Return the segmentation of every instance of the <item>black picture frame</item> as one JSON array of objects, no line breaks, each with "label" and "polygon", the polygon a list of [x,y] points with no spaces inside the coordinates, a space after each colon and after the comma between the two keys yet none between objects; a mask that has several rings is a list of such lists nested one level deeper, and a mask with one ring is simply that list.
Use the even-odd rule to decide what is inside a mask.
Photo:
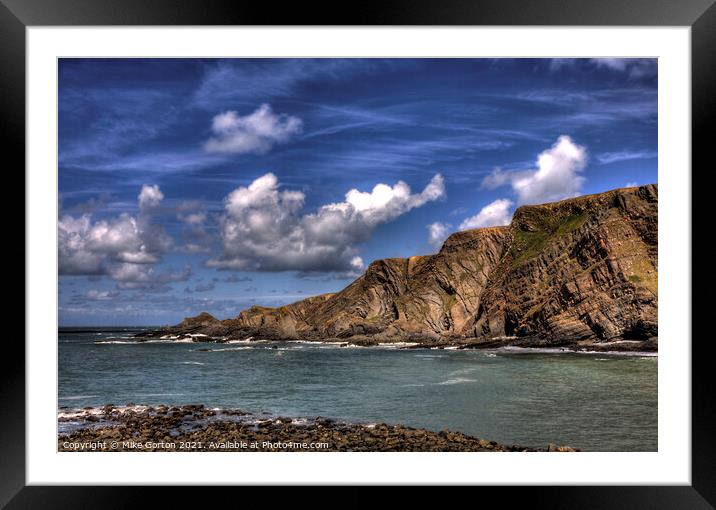
[{"label": "black picture frame", "polygon": [[[351,5],[336,2],[331,5],[298,3],[283,3],[279,8],[273,3],[213,0],[0,0],[0,115],[4,132],[6,172],[17,172],[25,163],[25,29],[32,26],[133,25],[458,25],[690,26],[692,42],[692,166],[706,169],[712,143],[710,136],[716,125],[716,0],[575,0],[571,2],[540,0],[443,0],[439,2],[401,0],[365,1]],[[547,504],[551,508],[713,508],[716,503],[716,468],[713,416],[714,403],[707,338],[698,338],[692,344],[692,486],[632,486],[544,487],[510,488],[509,503]],[[116,487],[41,487],[25,485],[25,445],[31,438],[25,438],[25,346],[16,338],[5,338],[5,363],[0,373],[0,400],[2,407],[0,452],[0,506],[11,508],[124,508],[145,498],[147,493],[140,488]],[[164,506],[184,498],[185,489],[175,488],[162,497]],[[686,179],[693,175],[691,169],[681,169]],[[684,438],[668,438],[675,441],[688,445]],[[693,218],[698,218],[697,209],[692,209]],[[482,487],[481,491],[498,489]]]}]

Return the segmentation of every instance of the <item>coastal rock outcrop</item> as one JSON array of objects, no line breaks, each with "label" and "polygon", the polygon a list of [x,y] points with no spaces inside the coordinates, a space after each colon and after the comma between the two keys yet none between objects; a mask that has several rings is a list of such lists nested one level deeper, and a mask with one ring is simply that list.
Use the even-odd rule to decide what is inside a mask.
[{"label": "coastal rock outcrop", "polygon": [[572,198],[554,203],[518,207],[509,226],[460,231],[447,238],[438,254],[378,260],[369,265],[364,274],[340,292],[317,296],[277,308],[253,307],[228,320],[220,321],[205,313],[170,328],[147,332],[142,336],[201,334],[220,339],[293,339],[316,340],[347,339],[357,344],[410,341],[425,345],[488,346],[506,344],[551,346],[634,342],[656,349],[658,296],[658,188],[655,184]]}]

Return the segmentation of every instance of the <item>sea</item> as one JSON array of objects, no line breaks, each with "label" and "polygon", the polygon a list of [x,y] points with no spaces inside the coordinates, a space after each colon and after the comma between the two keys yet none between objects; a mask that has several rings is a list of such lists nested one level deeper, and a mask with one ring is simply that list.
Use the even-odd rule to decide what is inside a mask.
[{"label": "sea", "polygon": [[591,451],[657,451],[657,356],[653,353],[577,353],[555,349],[500,348],[491,350],[411,349],[407,346],[347,347],[337,343],[250,341],[223,344],[164,340],[137,341],[133,337],[141,328],[63,328],[59,329],[58,384],[58,409],[65,411],[91,406],[139,404],[202,404],[210,407],[239,409],[258,414],[295,417],[326,417],[348,422],[401,424],[438,431],[447,429],[502,443],[541,447],[554,443]]}]

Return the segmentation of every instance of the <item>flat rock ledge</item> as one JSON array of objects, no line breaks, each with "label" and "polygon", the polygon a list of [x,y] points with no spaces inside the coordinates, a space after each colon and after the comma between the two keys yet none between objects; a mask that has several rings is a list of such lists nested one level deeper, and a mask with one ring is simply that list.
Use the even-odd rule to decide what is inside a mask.
[{"label": "flat rock ledge", "polygon": [[552,444],[539,448],[503,444],[447,430],[437,432],[400,425],[347,423],[321,417],[311,418],[265,417],[236,410],[218,410],[199,405],[175,406],[139,406],[129,404],[120,408],[110,405],[73,412],[60,410],[58,420],[61,424],[71,422],[74,431],[58,435],[58,451],[289,451],[334,452],[338,451],[395,452],[415,451],[426,452],[459,451],[479,452],[580,451],[573,448]]},{"label": "flat rock ledge", "polygon": [[[216,337],[203,334],[193,334],[163,329],[161,330],[147,330],[134,335],[134,339],[140,342],[163,340],[170,342],[188,342],[200,344],[212,343],[221,344],[236,342],[305,342],[337,344],[341,347],[368,347],[385,346],[403,349],[491,349],[503,347],[542,348],[559,348],[565,351],[582,352],[586,351],[601,352],[658,352],[658,337],[653,337],[643,340],[630,340],[596,341],[592,339],[579,341],[534,337],[500,337],[489,339],[480,339],[454,336],[449,337],[410,335],[399,336],[388,339],[367,335],[356,335],[349,338],[309,336],[305,337],[283,337],[275,334],[263,335],[258,333],[244,337],[220,336]],[[210,347],[198,350],[211,351]]]}]

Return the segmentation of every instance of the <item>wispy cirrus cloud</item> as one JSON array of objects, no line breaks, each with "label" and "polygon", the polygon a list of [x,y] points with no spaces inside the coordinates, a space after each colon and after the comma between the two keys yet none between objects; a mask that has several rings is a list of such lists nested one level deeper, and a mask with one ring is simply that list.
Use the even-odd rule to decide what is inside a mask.
[{"label": "wispy cirrus cloud", "polygon": [[309,83],[339,83],[349,81],[359,75],[369,75],[379,72],[390,72],[394,69],[409,67],[413,64],[409,61],[396,61],[377,59],[302,59],[247,59],[223,60],[207,65],[200,84],[194,94],[193,103],[200,108],[214,108],[217,104],[238,103],[248,104],[257,100],[285,97],[295,92],[299,86]]},{"label": "wispy cirrus cloud", "polygon": [[624,151],[611,152],[607,152],[596,155],[596,160],[601,164],[608,164],[623,161],[642,159],[650,159],[658,157],[658,153],[654,151],[640,151],[622,150]]}]

